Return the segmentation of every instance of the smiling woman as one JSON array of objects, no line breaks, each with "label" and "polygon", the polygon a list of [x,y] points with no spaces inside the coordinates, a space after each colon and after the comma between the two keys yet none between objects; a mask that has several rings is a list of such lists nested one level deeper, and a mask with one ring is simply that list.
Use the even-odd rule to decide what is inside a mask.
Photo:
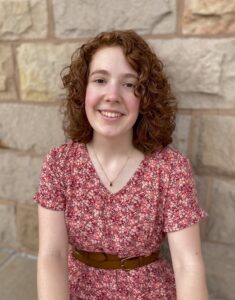
[{"label": "smiling woman", "polygon": [[85,108],[87,117],[90,124],[94,131],[93,138],[99,138],[97,135],[116,139],[119,138],[123,139],[123,136],[128,136],[132,141],[132,129],[137,119],[139,112],[139,107],[140,99],[134,93],[134,86],[136,83],[138,75],[134,69],[129,65],[121,47],[107,47],[99,50],[95,53],[90,64],[90,73],[88,77],[88,81],[85,99]]},{"label": "smiling woman", "polygon": [[[126,67],[131,71],[123,75],[123,87],[130,88],[140,100],[138,117],[133,128],[133,142],[136,148],[145,153],[151,153],[164,147],[172,142],[172,133],[175,127],[176,102],[174,97],[171,92],[169,84],[163,70],[163,65],[161,61],[151,49],[145,41],[132,31],[114,31],[100,34],[77,49],[74,53],[72,57],[71,65],[64,69],[61,74],[64,85],[68,93],[64,106],[65,113],[64,130],[68,138],[84,143],[90,142],[93,135],[93,130],[87,118],[85,110],[85,100],[89,80],[94,74],[97,84],[103,85],[108,74],[106,69],[101,68],[90,71],[91,63],[103,48],[110,52],[107,48],[113,47],[120,48],[125,57]],[[101,71],[98,75],[95,71]]]},{"label": "smiling woman", "polygon": [[[39,300],[58,299],[111,300],[116,299],[161,300],[208,300],[204,274],[204,267],[201,255],[199,229],[198,222],[207,215],[199,206],[190,164],[188,159],[178,151],[171,148],[172,135],[175,125],[176,102],[163,71],[163,65],[144,40],[133,31],[115,31],[103,33],[86,43],[73,54],[71,65],[65,69],[62,77],[64,85],[68,92],[65,102],[65,131],[70,139],[67,143],[51,150],[46,157],[42,169],[39,189],[34,198],[39,204],[39,221],[40,243],[38,262],[38,290]],[[168,237],[173,265],[173,270],[166,260],[158,255],[163,240]]]}]

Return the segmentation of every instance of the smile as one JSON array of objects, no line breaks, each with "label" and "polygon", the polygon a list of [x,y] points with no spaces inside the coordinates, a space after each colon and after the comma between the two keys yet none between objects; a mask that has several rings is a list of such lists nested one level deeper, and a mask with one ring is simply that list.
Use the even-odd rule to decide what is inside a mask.
[{"label": "smile", "polygon": [[118,118],[122,116],[122,114],[118,112],[103,111],[99,111],[101,115],[105,116],[103,117],[114,118]]}]

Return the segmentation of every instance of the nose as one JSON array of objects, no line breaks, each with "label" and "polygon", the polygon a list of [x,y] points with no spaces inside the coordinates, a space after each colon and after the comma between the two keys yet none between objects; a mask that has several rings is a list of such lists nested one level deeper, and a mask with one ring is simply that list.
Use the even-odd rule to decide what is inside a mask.
[{"label": "nose", "polygon": [[112,102],[119,102],[121,98],[120,88],[118,84],[116,83],[110,83],[107,87],[105,99],[107,100],[105,101]]}]

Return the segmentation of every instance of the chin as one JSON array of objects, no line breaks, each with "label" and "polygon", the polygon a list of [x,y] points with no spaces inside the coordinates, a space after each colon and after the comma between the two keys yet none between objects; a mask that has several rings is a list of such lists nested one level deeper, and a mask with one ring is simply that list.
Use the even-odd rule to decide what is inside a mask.
[{"label": "chin", "polygon": [[109,138],[110,139],[119,137],[123,136],[120,134],[106,133],[98,133],[99,135],[105,138]]},{"label": "chin", "polygon": [[96,134],[103,137],[103,138],[114,139],[121,138],[125,138],[130,135],[131,137],[132,135],[132,131],[130,132],[125,131],[125,132],[122,131],[118,132],[114,132],[108,131],[110,132],[104,131],[96,131]]}]

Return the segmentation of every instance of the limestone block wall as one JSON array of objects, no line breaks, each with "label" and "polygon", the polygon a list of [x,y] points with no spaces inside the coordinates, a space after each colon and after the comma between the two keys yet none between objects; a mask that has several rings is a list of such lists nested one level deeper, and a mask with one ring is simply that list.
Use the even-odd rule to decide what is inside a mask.
[{"label": "limestone block wall", "polygon": [[117,1],[111,0],[88,1],[76,0],[0,0],[0,247],[10,248],[31,253],[37,253],[37,209],[31,200],[36,189],[42,160],[49,149],[65,141],[61,126],[62,117],[59,111],[60,101],[64,95],[59,74],[62,68],[69,63],[72,52],[88,38],[103,30],[122,29],[134,29],[146,39],[164,62],[166,70],[179,104],[179,113],[177,119],[177,127],[174,134],[174,145],[189,157],[193,166],[201,205],[209,214],[209,218],[201,224],[203,243],[203,251],[207,272],[207,279],[210,293],[219,299],[234,300],[235,287],[235,126],[235,0],[121,0]]}]

